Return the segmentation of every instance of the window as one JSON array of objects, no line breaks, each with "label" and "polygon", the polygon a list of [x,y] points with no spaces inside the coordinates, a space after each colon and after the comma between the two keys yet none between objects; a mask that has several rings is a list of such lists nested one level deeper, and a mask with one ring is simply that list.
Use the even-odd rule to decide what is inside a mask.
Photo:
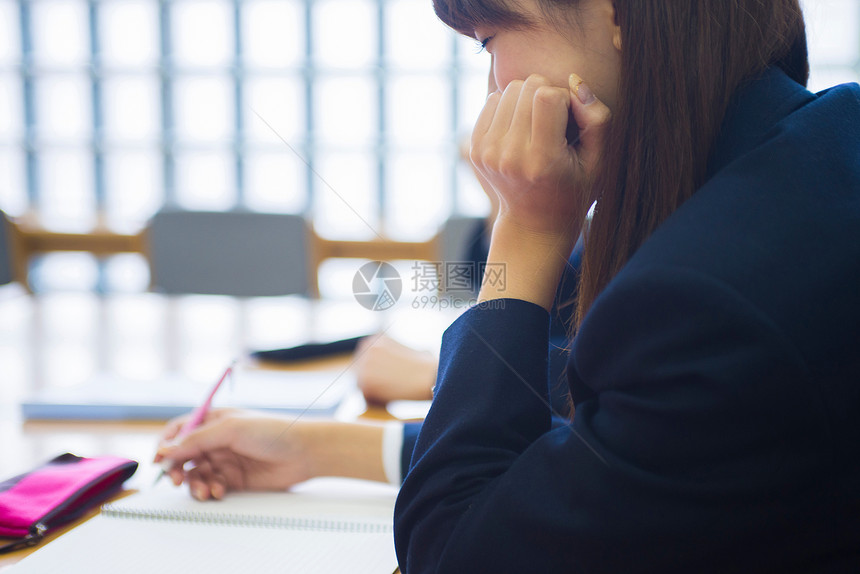
[{"label": "window", "polygon": [[[486,198],[458,154],[458,139],[468,134],[485,98],[487,59],[470,40],[456,35],[435,19],[430,0],[0,0],[0,207],[14,215],[37,209],[48,226],[87,228],[103,213],[109,224],[123,228],[138,226],[166,202],[194,209],[226,210],[235,208],[302,213],[311,218],[319,235],[339,239],[368,239],[380,234],[395,240],[426,240],[450,213],[482,214],[487,208]],[[854,0],[801,0],[807,15],[812,68],[811,89],[860,79],[860,4]]]},{"label": "window", "polygon": [[362,240],[381,234],[392,239],[426,240],[451,211],[478,213],[487,207],[481,192],[458,167],[457,139],[467,133],[483,102],[487,57],[477,55],[473,43],[457,37],[434,17],[430,1],[395,0],[0,0],[0,206],[13,214],[36,209],[48,225],[61,228],[90,226],[99,212],[115,226],[141,225],[161,204],[171,203],[192,209],[226,210],[236,208],[305,213],[324,237]]},{"label": "window", "polygon": [[809,86],[811,90],[818,91],[837,84],[860,81],[860,3],[855,0],[801,0],[807,23],[807,31],[809,43],[811,72]]}]

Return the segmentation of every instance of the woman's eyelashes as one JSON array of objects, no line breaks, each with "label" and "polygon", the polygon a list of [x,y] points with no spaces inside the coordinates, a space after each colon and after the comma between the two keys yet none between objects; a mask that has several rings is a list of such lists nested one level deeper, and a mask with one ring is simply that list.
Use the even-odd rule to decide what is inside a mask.
[{"label": "woman's eyelashes", "polygon": [[480,52],[486,50],[489,43],[494,37],[495,36],[491,35],[481,39],[477,40],[478,42],[478,51]]}]

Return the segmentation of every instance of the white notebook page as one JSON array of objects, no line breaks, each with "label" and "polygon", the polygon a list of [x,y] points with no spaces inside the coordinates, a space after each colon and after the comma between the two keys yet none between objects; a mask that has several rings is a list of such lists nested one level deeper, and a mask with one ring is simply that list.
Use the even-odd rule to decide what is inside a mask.
[{"label": "white notebook page", "polygon": [[[310,574],[320,573],[389,574],[397,568],[390,522],[395,492],[386,485],[377,485],[337,479],[319,479],[308,483],[294,493],[239,493],[222,501],[196,502],[183,489],[161,488],[136,494],[117,502],[113,508],[122,512],[141,510],[183,513],[194,521],[143,518],[128,514],[103,513],[58,538],[11,568],[10,574],[57,572],[97,574],[119,572],[133,574],[205,572],[209,574],[270,571]],[[242,516],[336,521],[339,526],[320,530],[301,521],[293,525],[287,520],[284,526],[237,525],[209,521],[224,516],[235,518]]]}]

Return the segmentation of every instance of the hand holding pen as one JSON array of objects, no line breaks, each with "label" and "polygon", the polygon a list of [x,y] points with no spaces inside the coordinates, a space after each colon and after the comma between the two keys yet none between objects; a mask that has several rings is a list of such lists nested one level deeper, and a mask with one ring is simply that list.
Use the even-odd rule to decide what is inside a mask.
[{"label": "hand holding pen", "polygon": [[[221,499],[232,491],[282,491],[315,476],[350,476],[369,480],[384,481],[385,477],[381,462],[382,426],[364,423],[348,423],[324,420],[301,420],[283,415],[231,408],[213,408],[209,412],[203,425],[180,441],[174,439],[189,416],[170,421],[155,460],[170,459],[174,463],[168,474],[176,484],[186,483],[191,495],[198,500]],[[191,466],[183,468],[185,461],[193,461]]]},{"label": "hand holding pen", "polygon": [[[173,439],[174,442],[178,442],[202,424],[210,410],[213,399],[222,384],[232,373],[237,361],[235,360],[230,363],[209,393],[204,403],[197,407],[191,412],[190,417],[183,425]],[[161,462],[161,471],[155,481],[156,485],[164,475],[170,471],[174,464],[173,460],[165,458]]]}]

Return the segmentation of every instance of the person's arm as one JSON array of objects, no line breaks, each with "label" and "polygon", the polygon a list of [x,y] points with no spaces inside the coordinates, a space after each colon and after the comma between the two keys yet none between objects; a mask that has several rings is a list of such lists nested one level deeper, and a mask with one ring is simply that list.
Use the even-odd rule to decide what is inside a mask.
[{"label": "person's arm", "polygon": [[374,403],[386,403],[393,400],[428,400],[432,398],[432,389],[436,375],[437,357],[430,352],[422,351],[408,347],[385,335],[377,335],[363,338],[356,350],[354,363],[352,367],[358,386],[367,401]]},{"label": "person's arm", "polygon": [[[523,81],[512,81],[501,94],[497,92],[490,95],[476,123],[472,137],[471,159],[499,198],[499,211],[494,228],[486,267],[503,269],[504,281],[483,281],[478,301],[511,298],[532,302],[548,310],[552,308],[561,278],[580,233],[588,210],[596,195],[590,181],[599,161],[610,112],[575,75],[571,75],[569,90],[554,87],[544,78],[534,75]],[[568,120],[572,116],[579,127],[580,139],[576,145],[570,145],[566,139]]]},{"label": "person's arm", "polygon": [[171,443],[186,417],[176,418],[168,424],[163,435],[163,442],[156,455],[156,463],[166,458],[175,463],[169,474],[175,484],[187,482],[193,495],[198,499],[221,498],[229,491],[254,490],[284,490],[299,482],[318,476],[341,476],[386,482],[382,455],[383,425],[329,421],[299,420],[256,412],[227,409],[217,409],[210,412],[203,424],[177,443]]},{"label": "person's arm", "polygon": [[733,571],[755,569],[727,539],[756,540],[756,560],[778,565],[785,541],[827,537],[819,505],[837,505],[839,496],[806,490],[829,467],[827,425],[820,411],[808,407],[816,402],[816,391],[802,378],[806,368],[783,334],[731,290],[680,268],[626,278],[603,294],[580,329],[574,350],[577,384],[588,386],[593,396],[579,403],[571,426],[552,429],[545,381],[547,313],[537,305],[521,301],[498,300],[505,307],[472,309],[459,318],[444,335],[436,397],[422,429],[395,509],[395,542],[403,574],[460,572]]}]

